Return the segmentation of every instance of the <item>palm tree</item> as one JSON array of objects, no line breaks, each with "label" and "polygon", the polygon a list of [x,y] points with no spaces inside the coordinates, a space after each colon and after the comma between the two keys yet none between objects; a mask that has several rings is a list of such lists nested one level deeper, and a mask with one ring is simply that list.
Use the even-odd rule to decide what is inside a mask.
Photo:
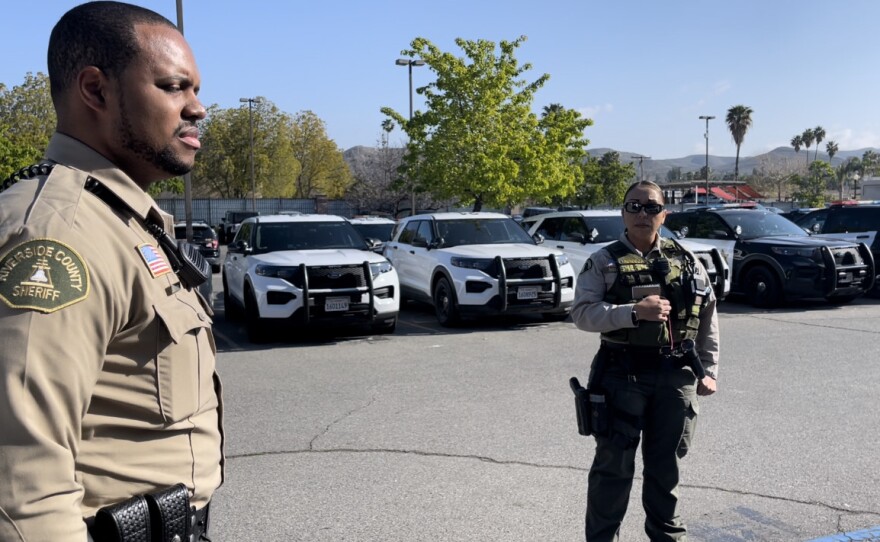
[{"label": "palm tree", "polygon": [[808,128],[803,133],[801,136],[802,143],[807,151],[807,162],[808,168],[810,163],[809,159],[809,155],[808,151],[813,142],[815,138],[815,134],[814,134],[813,130]]},{"label": "palm tree", "polygon": [[791,139],[790,144],[794,149],[797,154],[800,150],[802,145],[803,145],[803,141],[801,135],[796,135]]},{"label": "palm tree", "polygon": [[839,149],[837,143],[830,139],[826,144],[826,151],[829,156],[829,163],[831,163],[833,159],[834,155],[836,155]]},{"label": "palm tree", "polygon": [[820,126],[815,127],[812,131],[817,146],[816,148],[814,160],[818,160],[818,152],[820,143],[823,141],[826,134],[825,130]]},{"label": "palm tree", "polygon": [[752,124],[751,115],[753,111],[750,107],[742,105],[737,105],[732,107],[727,111],[726,122],[737,148],[735,167],[734,182],[738,180],[738,165],[740,154],[740,148],[746,133]]}]

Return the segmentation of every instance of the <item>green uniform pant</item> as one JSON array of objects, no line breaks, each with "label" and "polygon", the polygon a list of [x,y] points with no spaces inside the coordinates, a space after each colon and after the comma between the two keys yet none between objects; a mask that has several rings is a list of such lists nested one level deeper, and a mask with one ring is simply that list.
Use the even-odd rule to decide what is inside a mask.
[{"label": "green uniform pant", "polygon": [[646,516],[645,531],[651,541],[687,541],[686,528],[678,514],[679,461],[687,453],[695,427],[698,408],[695,377],[690,368],[668,368],[631,373],[617,363],[605,368],[602,384],[610,408],[636,416],[643,426],[642,430],[619,418],[613,421],[609,437],[596,437],[597,446],[593,463],[589,473],[586,518],[586,541],[591,542],[617,541],[620,527],[626,511],[635,470],[635,455],[640,436],[643,462],[643,482],[642,501]]}]

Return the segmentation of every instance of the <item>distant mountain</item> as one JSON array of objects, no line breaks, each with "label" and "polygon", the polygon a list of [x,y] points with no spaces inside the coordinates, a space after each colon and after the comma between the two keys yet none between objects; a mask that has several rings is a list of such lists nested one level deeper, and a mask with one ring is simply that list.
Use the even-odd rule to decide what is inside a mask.
[{"label": "distant mountain", "polygon": [[[807,150],[803,149],[797,153],[790,147],[783,146],[757,156],[740,156],[739,169],[741,175],[748,175],[764,166],[769,169],[799,163],[807,164]],[[706,154],[693,154],[681,158],[663,159],[644,159],[642,165],[644,178],[665,180],[668,172],[677,166],[684,173],[700,170],[706,163]],[[353,169],[367,161],[376,157],[378,149],[371,147],[358,146],[344,151],[344,158]],[[717,156],[709,154],[709,165],[713,173],[734,173],[736,157]],[[637,156],[644,156],[639,153],[608,148],[591,148],[586,150],[589,155],[597,158],[610,151],[618,152],[622,163],[633,162],[638,169],[639,162]],[[841,151],[836,153],[831,163],[834,168],[852,157],[861,157],[868,149],[880,154],[880,148],[865,148],[857,150]],[[828,161],[828,154],[820,151],[817,158]],[[816,148],[810,148],[809,153],[811,162]]]},{"label": "distant mountain", "polygon": [[[806,165],[807,161],[807,150],[803,149],[797,153],[790,147],[779,147],[766,153],[755,156],[740,156],[739,169],[741,175],[747,175],[763,166],[770,168],[793,164],[800,160]],[[642,165],[645,178],[657,178],[663,181],[671,169],[678,167],[684,173],[691,171],[698,171],[706,165],[706,154],[696,154],[680,158],[666,159],[644,159]],[[730,157],[710,155],[708,156],[710,169],[715,173],[733,173],[736,163],[736,156]],[[835,167],[852,157],[860,157],[868,150],[880,152],[878,148],[866,148],[858,150],[838,151],[830,164]],[[627,151],[616,151],[620,154],[621,162],[632,162],[638,167],[639,160],[635,158],[641,154]],[[616,149],[604,148],[592,148],[586,150],[591,156],[600,157],[605,153]],[[817,157],[822,160],[828,161],[828,154],[820,150]],[[815,147],[809,150],[810,162],[815,153]]]}]

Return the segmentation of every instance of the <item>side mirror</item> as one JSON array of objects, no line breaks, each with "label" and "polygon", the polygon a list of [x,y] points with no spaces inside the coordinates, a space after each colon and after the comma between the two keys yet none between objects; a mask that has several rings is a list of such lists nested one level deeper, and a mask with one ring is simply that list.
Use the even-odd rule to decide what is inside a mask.
[{"label": "side mirror", "polygon": [[589,233],[589,237],[582,242],[585,244],[588,242],[592,243],[593,242],[599,237],[599,233],[601,233],[595,228],[593,228]]},{"label": "side mirror", "polygon": [[811,232],[816,234],[820,233],[821,229],[821,224],[817,222],[813,224],[812,224],[810,228]]},{"label": "side mirror", "polygon": [[569,233],[568,237],[570,241],[579,243],[584,244],[586,243],[586,238],[583,234],[579,233]]},{"label": "side mirror", "polygon": [[445,239],[441,237],[440,237],[433,239],[427,246],[428,250],[435,249],[437,249],[441,247],[445,244]]},{"label": "side mirror", "polygon": [[742,233],[742,229],[741,225],[736,225],[734,229],[734,232],[737,237],[739,237]]},{"label": "side mirror", "polygon": [[678,233],[679,234],[681,238],[685,238],[689,232],[689,228],[686,226],[682,226]]},{"label": "side mirror", "polygon": [[532,237],[536,244],[542,244],[545,240],[544,236],[540,233],[536,233],[532,235]]},{"label": "side mirror", "polygon": [[365,240],[368,250],[375,252],[381,253],[384,243],[378,239],[372,238],[365,238]]}]

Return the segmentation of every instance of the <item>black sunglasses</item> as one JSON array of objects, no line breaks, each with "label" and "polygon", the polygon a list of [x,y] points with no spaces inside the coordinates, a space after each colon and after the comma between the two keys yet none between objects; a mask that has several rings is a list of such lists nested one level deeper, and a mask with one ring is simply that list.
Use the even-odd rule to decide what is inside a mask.
[{"label": "black sunglasses", "polygon": [[638,202],[630,201],[625,203],[624,210],[629,213],[636,214],[643,210],[649,215],[658,215],[665,207],[661,204],[653,203],[643,204]]}]

